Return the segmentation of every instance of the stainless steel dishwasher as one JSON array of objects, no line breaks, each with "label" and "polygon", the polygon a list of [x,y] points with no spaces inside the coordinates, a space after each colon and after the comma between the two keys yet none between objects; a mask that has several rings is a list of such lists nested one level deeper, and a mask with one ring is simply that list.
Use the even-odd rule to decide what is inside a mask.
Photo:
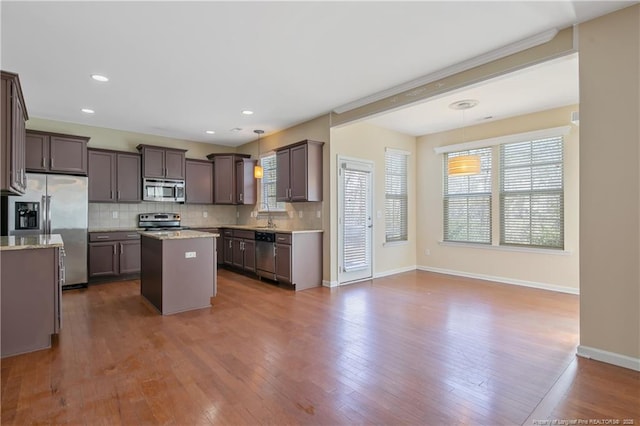
[{"label": "stainless steel dishwasher", "polygon": [[275,232],[257,231],[255,233],[256,249],[256,272],[258,276],[272,280],[276,280],[275,268],[276,264],[275,253]]}]

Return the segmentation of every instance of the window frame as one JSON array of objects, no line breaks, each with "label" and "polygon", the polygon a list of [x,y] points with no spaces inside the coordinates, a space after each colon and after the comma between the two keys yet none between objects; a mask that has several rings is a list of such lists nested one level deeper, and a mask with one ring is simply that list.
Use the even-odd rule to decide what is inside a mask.
[{"label": "window frame", "polygon": [[[286,212],[286,206],[284,202],[274,201],[274,208],[270,204],[268,208],[264,201],[264,194],[266,185],[273,185],[273,194],[271,198],[275,199],[276,195],[277,175],[277,170],[276,151],[270,151],[260,155],[259,163],[263,168],[263,178],[259,179],[258,200],[258,213],[263,213]],[[264,165],[266,160],[272,161],[272,167],[268,164]],[[271,175],[272,179],[267,177]]]},{"label": "window frame", "polygon": [[[497,171],[497,175],[492,178],[492,208],[496,208],[500,215],[500,178],[500,145],[518,142],[526,142],[540,139],[561,138],[562,142],[563,158],[562,157],[563,180],[561,192],[563,200],[563,207],[560,218],[562,222],[561,233],[563,248],[547,248],[549,246],[500,244],[501,222],[500,218],[494,218],[493,211],[491,213],[491,224],[498,228],[491,231],[491,244],[478,244],[471,242],[448,241],[444,239],[445,235],[444,224],[444,201],[442,206],[443,212],[442,232],[440,244],[454,246],[464,246],[512,251],[533,252],[540,252],[554,254],[567,254],[566,242],[567,228],[564,219],[565,214],[564,205],[566,198],[566,183],[565,174],[567,159],[565,155],[566,151],[567,135],[571,132],[572,126],[566,125],[550,128],[545,128],[532,131],[501,136],[480,140],[475,140],[454,144],[435,147],[433,149],[436,154],[445,154],[478,148],[492,147],[493,168]],[[447,164],[443,161],[443,176],[446,171]],[[445,189],[443,181],[442,200],[444,200]]]}]

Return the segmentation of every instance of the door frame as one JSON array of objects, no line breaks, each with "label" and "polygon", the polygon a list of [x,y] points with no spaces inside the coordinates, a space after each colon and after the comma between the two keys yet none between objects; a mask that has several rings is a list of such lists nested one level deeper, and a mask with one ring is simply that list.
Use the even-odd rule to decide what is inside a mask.
[{"label": "door frame", "polygon": [[[337,191],[336,192],[337,201],[336,205],[337,209],[336,232],[336,250],[337,256],[336,269],[337,285],[342,286],[373,279],[374,275],[374,269],[375,249],[374,239],[375,235],[374,231],[375,193],[375,162],[371,160],[341,155],[337,155],[336,180]],[[371,168],[370,191],[369,195],[371,200],[370,206],[371,210],[371,235],[369,248],[371,257],[370,262],[370,276],[346,281],[341,281],[342,253],[341,249],[343,233],[341,229],[341,218],[343,203],[342,197],[343,193],[341,185],[341,178],[340,174],[343,162],[350,162],[359,163]]]}]

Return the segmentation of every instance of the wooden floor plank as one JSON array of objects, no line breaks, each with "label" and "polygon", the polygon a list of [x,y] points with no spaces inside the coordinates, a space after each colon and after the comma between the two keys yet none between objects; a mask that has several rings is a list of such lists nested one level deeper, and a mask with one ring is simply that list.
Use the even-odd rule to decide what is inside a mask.
[{"label": "wooden floor plank", "polygon": [[1,365],[1,424],[205,424],[310,424],[314,425],[365,424],[532,424],[534,420],[573,419],[631,419],[640,423],[640,373],[574,357],[578,339],[578,296],[419,271],[414,271],[333,289],[317,288],[297,293],[221,269],[213,307],[162,317],[141,299],[139,281],[115,282],[63,293],[63,328],[52,349],[3,359]]}]

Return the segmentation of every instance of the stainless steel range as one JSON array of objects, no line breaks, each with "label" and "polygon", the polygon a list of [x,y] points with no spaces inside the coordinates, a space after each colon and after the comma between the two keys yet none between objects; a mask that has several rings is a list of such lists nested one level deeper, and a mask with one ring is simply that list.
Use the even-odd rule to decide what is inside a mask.
[{"label": "stainless steel range", "polygon": [[174,230],[188,229],[189,228],[181,226],[181,219],[180,214],[174,213],[142,213],[138,215],[138,227],[143,228],[147,231]]}]

